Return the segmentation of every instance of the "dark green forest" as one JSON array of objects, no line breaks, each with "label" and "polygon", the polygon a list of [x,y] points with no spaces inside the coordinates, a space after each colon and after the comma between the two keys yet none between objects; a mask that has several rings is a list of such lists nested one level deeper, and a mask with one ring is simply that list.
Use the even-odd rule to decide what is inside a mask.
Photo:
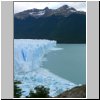
[{"label": "dark green forest", "polygon": [[62,15],[57,16],[53,15],[48,17],[44,17],[36,18],[30,16],[24,19],[19,19],[15,17],[14,18],[14,38],[17,39],[42,39],[57,40],[58,43],[86,43],[86,16],[85,14],[81,14],[73,13],[67,17],[61,16]]}]

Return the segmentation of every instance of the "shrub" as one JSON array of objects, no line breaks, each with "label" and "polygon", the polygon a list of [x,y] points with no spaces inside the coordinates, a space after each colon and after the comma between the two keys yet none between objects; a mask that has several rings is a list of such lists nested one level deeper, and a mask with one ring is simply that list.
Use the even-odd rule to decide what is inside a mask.
[{"label": "shrub", "polygon": [[22,89],[18,87],[19,86],[17,85],[22,83],[20,81],[16,81],[15,79],[14,84],[14,98],[20,98],[22,95]]},{"label": "shrub", "polygon": [[33,92],[31,89],[29,94],[30,95],[25,97],[29,98],[49,98],[49,88],[45,88],[45,87],[40,85],[40,86],[35,87]]}]

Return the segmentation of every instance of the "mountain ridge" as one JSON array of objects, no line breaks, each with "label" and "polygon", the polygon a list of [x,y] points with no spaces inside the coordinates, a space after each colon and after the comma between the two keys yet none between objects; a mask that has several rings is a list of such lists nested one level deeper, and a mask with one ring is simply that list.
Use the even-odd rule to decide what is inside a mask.
[{"label": "mountain ridge", "polygon": [[[77,13],[85,14],[85,12],[83,11],[78,11],[74,8],[67,5],[64,5],[56,9],[50,9],[47,7],[46,7],[43,9],[39,9],[35,8],[27,10],[25,10],[21,12],[15,14],[14,16],[20,19],[23,19],[29,16],[35,17],[36,18],[37,17],[38,19],[38,15],[40,17],[38,14],[39,12],[41,12],[39,13],[44,12],[44,14],[40,16],[45,17],[46,17],[54,15],[62,15],[66,17],[72,13],[72,12]],[[37,15],[37,16],[36,17],[36,15]]]},{"label": "mountain ridge", "polygon": [[57,40],[58,43],[86,43],[86,13],[82,11],[77,11],[75,8],[67,6],[63,5],[65,6],[60,7],[56,9],[50,9],[47,7],[43,9],[35,9],[35,8],[30,10],[26,10],[23,12],[18,13],[14,15],[14,38],[17,39],[44,39]]}]

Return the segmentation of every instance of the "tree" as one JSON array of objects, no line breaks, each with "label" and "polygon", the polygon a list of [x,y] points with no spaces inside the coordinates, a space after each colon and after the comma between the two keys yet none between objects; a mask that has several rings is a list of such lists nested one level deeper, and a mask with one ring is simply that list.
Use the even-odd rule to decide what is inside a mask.
[{"label": "tree", "polygon": [[21,84],[21,82],[16,80],[14,82],[14,98],[20,98],[22,95],[22,89],[18,87],[18,84]]},{"label": "tree", "polygon": [[44,86],[40,85],[36,87],[35,86],[34,91],[30,90],[29,96],[26,96],[26,98],[49,98],[49,88],[45,88]]}]

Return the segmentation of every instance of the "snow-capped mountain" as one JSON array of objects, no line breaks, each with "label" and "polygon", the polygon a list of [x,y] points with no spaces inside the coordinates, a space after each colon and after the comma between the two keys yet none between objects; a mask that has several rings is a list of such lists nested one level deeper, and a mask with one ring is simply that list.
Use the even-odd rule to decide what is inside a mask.
[{"label": "snow-capped mountain", "polygon": [[80,11],[78,11],[74,8],[67,5],[65,5],[55,9],[50,9],[47,7],[43,9],[37,9],[35,8],[18,13],[17,12],[14,16],[14,38],[17,39],[42,39],[57,40],[58,43],[86,43],[86,12]]},{"label": "snow-capped mountain", "polygon": [[42,17],[46,17],[54,15],[61,15],[66,17],[67,16],[71,14],[72,13],[80,13],[85,14],[85,12],[80,11],[82,12],[76,10],[76,9],[67,5],[65,5],[61,7],[56,9],[50,9],[47,7],[43,9],[37,9],[35,8],[28,10],[18,13],[15,14],[15,17],[21,19],[28,18],[26,17],[31,16],[37,18]]}]

